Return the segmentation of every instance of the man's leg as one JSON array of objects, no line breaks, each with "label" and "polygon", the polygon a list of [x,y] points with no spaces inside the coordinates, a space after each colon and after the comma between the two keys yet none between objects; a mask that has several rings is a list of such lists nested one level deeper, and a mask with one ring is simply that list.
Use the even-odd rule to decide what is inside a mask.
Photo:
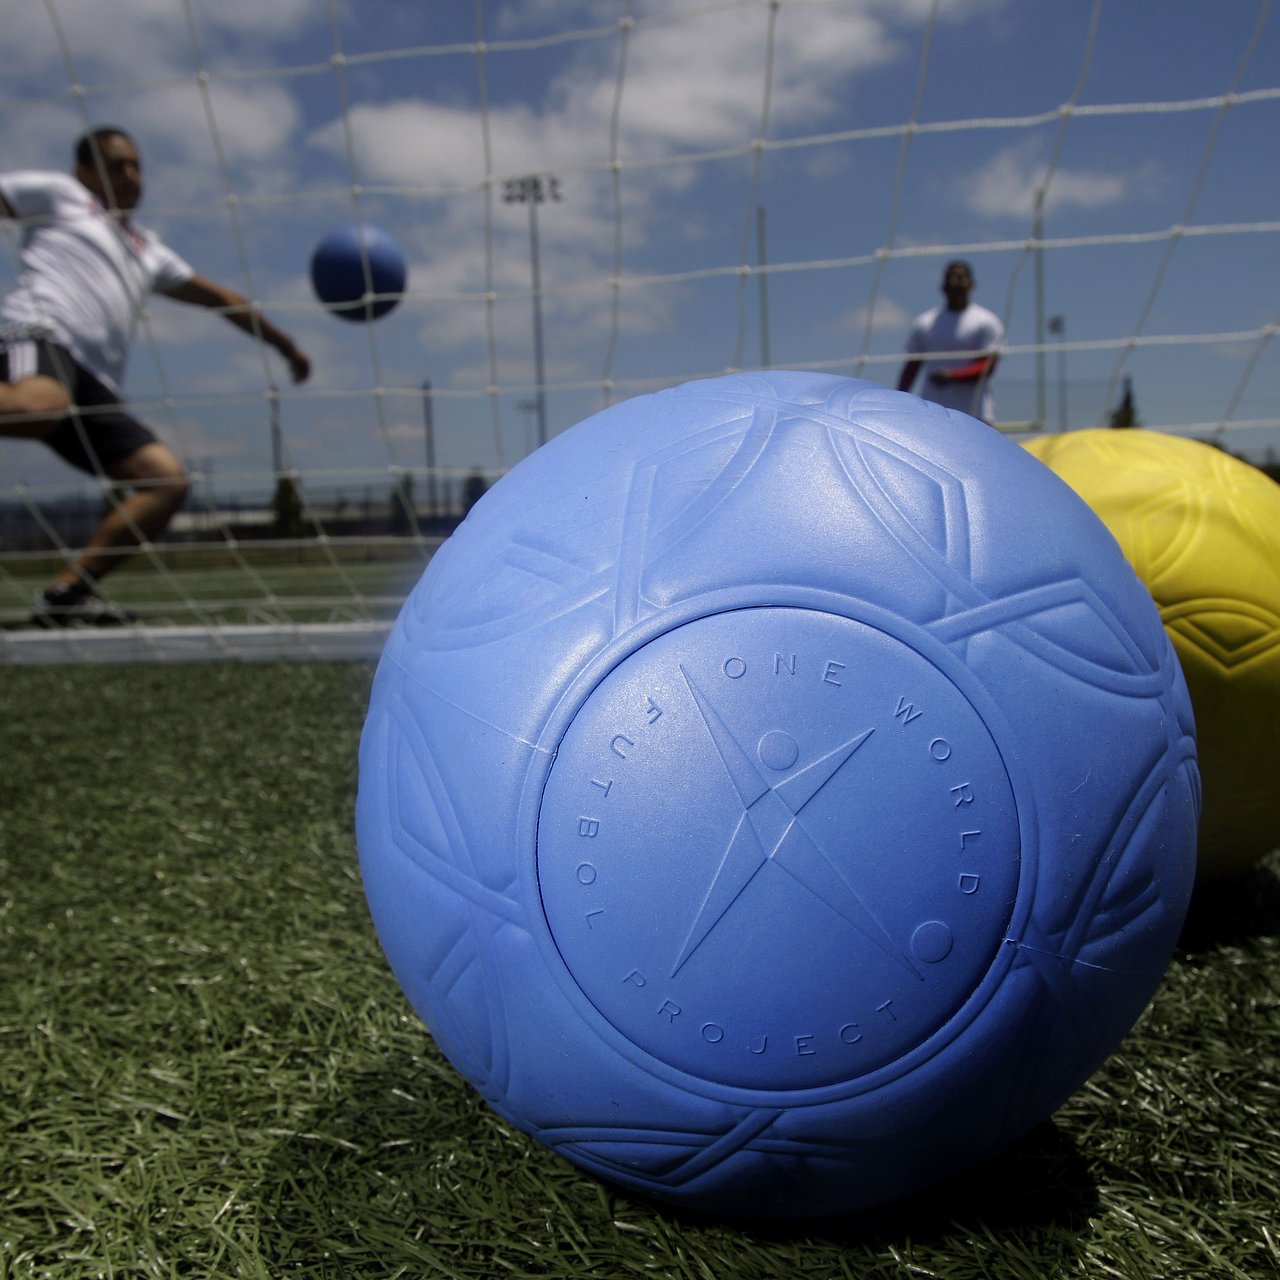
[{"label": "man's leg", "polygon": [[119,565],[129,549],[160,534],[188,495],[190,483],[180,460],[143,425],[126,412],[116,392],[76,362],[68,350],[44,338],[27,338],[0,348],[0,436],[42,440],[71,465],[86,473],[123,482],[130,492],[113,503],[75,560],[65,565],[38,599],[34,621],[44,626],[99,625],[127,621],[128,616],[105,605],[95,594],[96,582]]},{"label": "man's leg", "polygon": [[0,381],[0,436],[27,439],[42,439],[51,433],[64,418],[69,407],[68,391],[54,378],[40,373],[12,381]]},{"label": "man's leg", "polygon": [[126,497],[116,500],[76,559],[62,570],[51,585],[50,591],[80,585],[91,591],[92,584],[117,567],[125,557],[122,552],[156,536],[165,529],[188,495],[190,482],[182,463],[166,445],[152,441],[104,469],[110,478],[132,483],[135,487]]}]

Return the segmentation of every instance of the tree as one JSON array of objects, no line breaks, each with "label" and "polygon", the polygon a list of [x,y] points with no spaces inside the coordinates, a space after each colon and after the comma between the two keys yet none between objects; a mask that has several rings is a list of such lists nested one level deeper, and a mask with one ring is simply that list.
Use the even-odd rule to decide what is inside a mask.
[{"label": "tree", "polygon": [[409,534],[415,530],[414,476],[406,471],[393,483],[390,496],[389,533],[399,536]]},{"label": "tree", "polygon": [[275,536],[281,538],[292,539],[301,537],[305,530],[305,525],[302,501],[295,478],[290,475],[280,475],[277,481],[271,504],[274,519],[273,524]]},{"label": "tree", "polygon": [[469,511],[486,492],[487,486],[483,473],[476,467],[465,478],[463,486],[463,501],[464,513]]},{"label": "tree", "polygon": [[1126,376],[1124,380],[1124,392],[1119,405],[1110,413],[1109,424],[1110,428],[1135,428],[1141,425],[1135,405],[1131,378]]}]

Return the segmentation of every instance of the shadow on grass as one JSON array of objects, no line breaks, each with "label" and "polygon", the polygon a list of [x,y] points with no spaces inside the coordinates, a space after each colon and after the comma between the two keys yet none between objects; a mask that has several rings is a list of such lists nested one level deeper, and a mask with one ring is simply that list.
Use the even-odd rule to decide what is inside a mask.
[{"label": "shadow on grass", "polygon": [[990,1162],[939,1184],[922,1193],[873,1210],[834,1217],[738,1226],[754,1239],[784,1241],[804,1239],[877,1252],[889,1246],[937,1244],[956,1236],[1044,1237],[1049,1234],[1060,1240],[1076,1237],[1099,1207],[1098,1188],[1088,1165],[1069,1136],[1048,1120]]},{"label": "shadow on grass", "polygon": [[[501,1254],[503,1269],[529,1275],[614,1274],[607,1263],[613,1249],[661,1239],[695,1248],[699,1240],[737,1241],[760,1259],[836,1256],[853,1248],[869,1261],[904,1245],[924,1247],[964,1237],[1017,1239],[1063,1262],[1099,1203],[1096,1183],[1075,1145],[1053,1122],[1045,1122],[993,1161],[919,1195],[873,1212],[778,1223],[717,1218],[657,1205],[600,1183],[499,1121],[454,1073],[434,1067],[429,1078],[410,1083],[390,1068],[353,1078],[349,1092],[314,1122],[315,1132],[283,1140],[257,1188],[262,1256],[280,1270],[351,1277],[393,1274],[397,1266],[426,1268],[421,1274],[486,1275]],[[581,1269],[583,1250],[598,1257],[599,1268]],[[636,1236],[621,1236],[616,1221],[625,1217]]]},{"label": "shadow on grass", "polygon": [[1199,957],[1225,946],[1242,944],[1254,939],[1280,935],[1280,876],[1275,869],[1280,863],[1274,856],[1267,864],[1256,866],[1237,875],[1197,886],[1179,942],[1179,951],[1190,957]]}]

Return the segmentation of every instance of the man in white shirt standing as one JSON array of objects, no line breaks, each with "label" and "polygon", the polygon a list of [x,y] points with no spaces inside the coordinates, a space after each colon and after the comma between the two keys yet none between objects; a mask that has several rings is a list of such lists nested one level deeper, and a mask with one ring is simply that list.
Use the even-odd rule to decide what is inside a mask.
[{"label": "man in white shirt standing", "polygon": [[17,286],[0,304],[0,436],[41,440],[79,470],[121,482],[131,491],[112,506],[77,558],[66,566],[38,598],[33,622],[46,627],[120,624],[129,618],[98,597],[95,584],[122,561],[121,551],[160,534],[186,498],[190,482],[178,456],[124,409],[121,392],[127,356],[147,294],[154,291],[181,302],[219,310],[235,326],[278,349],[296,383],[309,377],[310,361],[289,336],[265,319],[243,295],[203,277],[154,235],[131,220],[143,193],[142,162],[133,138],[115,126],[102,126],[78,140],[72,175],[34,170],[0,174],[0,216],[21,221],[21,272]]},{"label": "man in white shirt standing", "polygon": [[995,425],[995,404],[991,382],[1005,330],[998,316],[969,299],[976,282],[969,263],[958,260],[947,263],[940,288],[947,302],[916,317],[907,341],[908,359],[899,375],[898,390],[910,391],[921,369],[925,368],[924,398],[944,406],[964,412],[991,425]]}]

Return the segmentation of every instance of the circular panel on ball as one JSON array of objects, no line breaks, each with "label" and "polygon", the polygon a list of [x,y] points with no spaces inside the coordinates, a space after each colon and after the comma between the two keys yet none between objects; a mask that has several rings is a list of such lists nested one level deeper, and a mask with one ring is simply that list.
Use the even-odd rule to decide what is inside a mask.
[{"label": "circular panel on ball", "polygon": [[634,1047],[670,1067],[715,1084],[757,1090],[800,1090],[840,1084],[892,1067],[955,1018],[994,964],[1018,890],[1019,838],[1013,791],[996,744],[978,712],[947,675],[912,646],[864,622],[807,608],[763,607],[712,614],[664,633],[616,665],[581,705],[564,735],[544,787],[538,830],[537,867],[543,910],[561,957],[587,1001]]}]

